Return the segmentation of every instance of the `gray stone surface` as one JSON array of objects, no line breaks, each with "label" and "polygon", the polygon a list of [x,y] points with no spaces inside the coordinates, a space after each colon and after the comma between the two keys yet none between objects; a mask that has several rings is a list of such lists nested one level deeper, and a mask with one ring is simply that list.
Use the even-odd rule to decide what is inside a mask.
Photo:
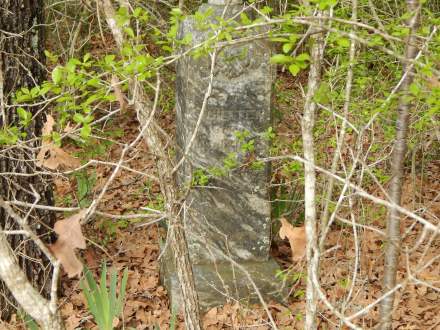
[{"label": "gray stone surface", "polygon": [[[223,49],[218,55],[212,92],[203,119],[189,153],[188,158],[180,173],[181,184],[188,182],[192,170],[199,168],[221,168],[228,153],[237,153],[241,161],[247,156],[240,152],[239,144],[236,137],[236,132],[250,131],[250,138],[255,139],[255,156],[267,155],[268,146],[262,135],[270,125],[270,113],[272,68],[269,64],[270,50],[263,42],[255,42]],[[267,182],[269,169],[267,164],[262,170],[240,169],[230,172],[226,177],[212,178],[208,186],[193,189],[186,200],[192,204],[188,211],[186,224],[191,234],[188,238],[191,257],[193,262],[202,263],[208,260],[218,260],[223,258],[214,251],[210,252],[206,249],[204,239],[213,242],[225,253],[242,260],[267,260],[270,243],[270,206],[268,200]],[[208,56],[197,59],[187,56],[178,64],[177,81],[177,129],[178,145],[184,150],[193,134],[202,106],[204,96],[209,83],[210,60]],[[192,21],[187,19],[182,26],[182,34],[192,33],[194,43],[198,43],[206,39],[209,31],[197,32]],[[201,11],[214,7],[215,15],[222,15],[223,6],[203,5]]]},{"label": "gray stone surface", "polygon": [[[233,170],[221,177],[211,177],[207,185],[191,189],[186,199],[188,208],[185,213],[185,230],[189,246],[190,257],[194,267],[196,283],[203,306],[210,306],[224,302],[224,298],[206,283],[211,282],[218,286],[218,279],[220,275],[230,288],[237,287],[233,290],[240,297],[249,297],[248,281],[240,274],[238,281],[232,282],[230,257],[247,267],[263,291],[267,293],[276,290],[278,284],[274,277],[277,267],[276,263],[269,258],[271,235],[270,207],[268,190],[269,164],[265,164],[261,170],[255,170],[245,166]],[[263,136],[271,124],[271,96],[273,68],[270,64],[271,49],[263,40],[225,47],[219,51],[215,67],[213,88],[200,126],[183,166],[179,169],[178,180],[182,187],[188,184],[191,174],[197,169],[222,168],[226,157],[231,153],[237,154],[239,163],[244,162],[251,157],[267,157],[269,145]],[[186,55],[177,65],[176,91],[177,95],[177,141],[181,150],[185,150],[192,136],[198,120],[209,81],[211,61],[209,55],[198,58]],[[207,39],[212,32],[208,30],[197,30],[197,24],[190,18],[181,24],[181,37],[191,32],[193,46]],[[254,139],[255,151],[251,154],[242,152],[235,132],[250,132],[246,140]],[[213,17],[221,17],[225,6],[206,4],[201,6],[202,13],[210,8],[214,11]],[[165,281],[173,297],[176,284],[172,273]],[[241,5],[229,5],[225,16],[230,17],[242,9]],[[171,265],[164,265],[163,271],[171,270]],[[217,265],[217,275],[213,265]],[[181,151],[176,157],[182,157]]]},{"label": "gray stone surface", "polygon": [[[233,303],[238,300],[242,303],[259,303],[260,301],[248,277],[231,263],[222,262],[215,264],[201,264],[193,266],[193,271],[200,304],[202,311],[206,311],[213,307],[229,302]],[[275,276],[279,266],[274,260],[270,259],[264,262],[242,262],[239,264],[246,269],[266,301],[275,300],[282,300],[284,292],[279,281]],[[170,303],[173,308],[180,310],[183,306],[178,279],[170,254],[165,254],[164,258],[161,263],[161,280],[167,289],[170,299]]]}]

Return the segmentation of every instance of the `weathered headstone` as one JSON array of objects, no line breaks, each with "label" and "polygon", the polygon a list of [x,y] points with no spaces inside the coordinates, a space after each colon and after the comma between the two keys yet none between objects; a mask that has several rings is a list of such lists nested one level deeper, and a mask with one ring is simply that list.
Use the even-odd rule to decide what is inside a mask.
[{"label": "weathered headstone", "polygon": [[[212,89],[202,119],[197,127],[203,105],[204,97],[210,83],[211,56],[198,57],[184,56],[177,65],[177,141],[180,148],[178,160],[188,151],[183,164],[179,169],[178,181],[183,189],[188,185],[192,174],[198,171],[209,177],[207,185],[193,187],[187,196],[184,216],[185,230],[198,293],[202,308],[223,304],[228,296],[234,299],[249,299],[256,302],[255,291],[246,275],[235,267],[231,259],[246,268],[262,294],[267,297],[280,297],[280,282],[274,277],[279,266],[269,256],[271,240],[271,224],[268,185],[270,170],[268,162],[251,167],[252,159],[267,156],[269,147],[265,134],[271,124],[271,93],[273,72],[270,63],[270,49],[264,41],[256,40],[219,49],[216,57]],[[199,12],[213,11],[208,20],[215,22],[218,17],[231,18],[243,9],[239,1],[233,0],[224,5],[225,0],[212,0],[200,7]],[[179,305],[179,288],[170,257],[162,265],[162,277],[168,289],[173,305]],[[198,29],[194,19],[186,19],[181,26],[180,35],[192,34],[192,45],[199,44],[213,34],[211,29]],[[237,163],[237,167],[225,165],[225,158]],[[253,145],[248,149],[242,147],[246,143]],[[189,148],[195,128],[196,136]]]}]

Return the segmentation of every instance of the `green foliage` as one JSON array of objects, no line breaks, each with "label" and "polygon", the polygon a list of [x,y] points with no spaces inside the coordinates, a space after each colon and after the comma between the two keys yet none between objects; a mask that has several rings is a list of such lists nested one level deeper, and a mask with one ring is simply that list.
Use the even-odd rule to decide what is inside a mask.
[{"label": "green foliage", "polygon": [[278,270],[275,275],[276,278],[287,282],[291,285],[293,285],[302,280],[306,277],[304,273],[302,272],[292,272],[290,268],[286,270]]},{"label": "green foliage", "polygon": [[[308,64],[310,60],[310,56],[305,53],[303,53],[297,56],[293,56],[282,54],[277,54],[273,56],[272,55],[271,62],[275,64],[280,64],[287,65],[290,72],[293,76],[295,76],[303,69],[307,68]],[[287,52],[291,50],[287,47]],[[285,47],[284,48],[285,43],[283,46],[283,51]],[[291,43],[287,43],[288,46]]]},{"label": "green foliage", "polygon": [[25,127],[29,125],[32,119],[32,114],[30,111],[26,111],[24,108],[20,107],[17,108],[17,113],[19,117],[20,121],[19,120],[20,125]]},{"label": "green foliage", "polygon": [[147,205],[147,207],[154,210],[163,211],[165,206],[164,202],[164,198],[163,195],[159,194],[158,193],[155,197],[154,195],[154,199],[150,201]]},{"label": "green foliage", "polygon": [[331,7],[335,6],[338,2],[337,0],[311,0],[311,3],[316,4],[320,10],[326,10],[330,8]]},{"label": "green foliage", "polygon": [[177,325],[177,310],[176,308],[172,308],[170,322],[169,330],[175,330]]},{"label": "green foliage", "polygon": [[[273,189],[271,196],[272,212],[272,216],[274,219],[278,219],[282,217],[288,216],[295,213],[299,209],[301,205],[299,201],[301,201],[300,190],[296,187],[289,187],[286,185],[280,185],[277,189]],[[301,214],[296,214],[300,219],[302,218]]]},{"label": "green foliage", "polygon": [[270,127],[264,132],[263,137],[266,141],[273,141],[275,139],[276,135],[273,128],[271,127]]},{"label": "green foliage", "polygon": [[90,206],[91,201],[88,197],[92,191],[94,186],[96,182],[96,173],[89,174],[87,171],[80,171],[73,174],[76,179],[77,185],[77,199],[80,207],[82,208]]},{"label": "green foliage", "polygon": [[205,171],[202,169],[198,169],[193,172],[192,181],[192,185],[195,186],[206,186],[208,183],[209,182],[209,178]]},{"label": "green foliage", "polygon": [[39,330],[40,328],[37,323],[32,317],[21,310],[19,310],[18,315],[23,321],[25,323],[26,329],[31,330]]},{"label": "green foliage", "polygon": [[11,145],[16,144],[20,136],[25,136],[25,132],[20,133],[20,132],[19,128],[15,126],[10,126],[12,127],[6,127],[2,129],[0,129],[0,145]]},{"label": "green foliage", "polygon": [[228,155],[224,158],[223,162],[225,169],[230,170],[232,170],[238,167],[239,164],[237,158],[237,154],[235,153],[228,153]]},{"label": "green foliage", "polygon": [[104,262],[101,269],[101,275],[100,284],[97,283],[89,269],[85,268],[85,278],[80,281],[80,287],[87,301],[87,306],[100,330],[113,330],[113,320],[118,317],[119,317],[123,310],[126,287],[128,276],[128,269],[124,270],[120,285],[119,292],[117,289],[118,274],[113,270],[110,275],[109,289],[107,286],[107,268]]},{"label": "green foliage", "polygon": [[128,220],[124,219],[120,219],[115,221],[113,220],[103,220],[100,224],[100,229],[103,230],[105,235],[102,241],[102,245],[106,245],[111,241],[115,239],[118,232],[120,230],[126,229],[129,225],[141,221],[138,219],[134,219]]},{"label": "green foliage", "polygon": [[250,166],[252,170],[254,170],[259,171],[264,169],[265,167],[265,162],[261,161],[256,160],[258,161],[253,161]]}]

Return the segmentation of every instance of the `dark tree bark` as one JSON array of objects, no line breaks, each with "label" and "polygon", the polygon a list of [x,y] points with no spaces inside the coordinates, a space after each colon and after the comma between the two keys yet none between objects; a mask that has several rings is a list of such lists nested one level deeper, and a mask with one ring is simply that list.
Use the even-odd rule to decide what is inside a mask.
[{"label": "dark tree bark", "polygon": [[[9,107],[14,92],[23,87],[31,88],[42,82],[46,75],[44,64],[43,0],[0,0],[0,98],[3,93],[0,120],[0,130],[10,127],[17,126],[19,121],[15,107]],[[47,205],[53,205],[52,187],[48,178],[35,174],[36,170],[35,159],[39,143],[36,137],[40,136],[44,120],[44,114],[39,107],[27,107],[26,110],[31,111],[34,116],[31,124],[26,129],[27,136],[19,143],[13,146],[0,145],[0,196],[5,200],[16,200],[31,203],[35,203],[36,195],[33,191],[37,192],[40,197],[39,203]],[[41,292],[45,297],[49,297],[50,283],[50,271],[47,260],[33,242],[20,235],[9,235],[9,241],[19,260],[20,265],[35,288]],[[38,210],[30,214],[28,222],[36,233],[47,243],[50,239],[50,229],[55,221],[53,212]],[[0,283],[0,298],[1,318],[8,320],[15,308],[16,303],[3,283]],[[7,214],[4,209],[0,209],[0,224],[5,230],[18,229],[18,225]],[[15,210],[24,215],[28,209]]]}]

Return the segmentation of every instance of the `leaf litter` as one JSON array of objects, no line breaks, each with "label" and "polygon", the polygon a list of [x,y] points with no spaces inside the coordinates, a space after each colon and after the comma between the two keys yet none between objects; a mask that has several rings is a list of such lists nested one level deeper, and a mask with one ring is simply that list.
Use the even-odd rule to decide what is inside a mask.
[{"label": "leaf litter", "polygon": [[[138,329],[168,329],[172,315],[166,290],[161,284],[159,278],[159,240],[165,236],[165,230],[157,225],[138,227],[131,225],[125,228],[117,228],[113,239],[100,249],[90,244],[82,254],[84,263],[93,271],[98,271],[101,261],[105,260],[118,270],[129,267],[129,280],[123,316],[119,324]],[[281,219],[282,229],[279,234],[288,240],[273,247],[272,252],[287,276],[287,283],[292,288],[290,297],[286,303],[267,302],[279,329],[303,329],[305,302],[305,267],[303,259],[305,244],[304,226],[293,227],[287,219]],[[340,225],[330,231],[325,248],[331,251],[322,257],[320,280],[329,300],[336,306],[341,306],[351,287],[351,277],[355,253],[352,231],[352,227]],[[381,275],[383,271],[383,237],[375,231],[363,230],[360,234],[360,267],[357,281],[354,285],[354,298],[345,305],[347,315],[356,312],[377,299],[381,294]],[[440,329],[440,306],[437,302],[440,295],[425,286],[409,284],[398,296],[394,321],[394,329]],[[117,214],[128,213],[157,199],[159,188],[155,182],[146,187],[133,173],[123,172],[113,183],[104,202],[102,211]],[[262,306],[233,303],[211,309],[203,315],[204,329],[272,329]],[[63,283],[65,296],[62,300],[61,309],[68,323],[68,329],[92,329],[94,325],[87,311],[76,279],[64,279]],[[129,167],[144,171],[146,167],[154,175],[153,162],[142,148],[130,161]],[[436,262],[419,274],[419,279],[440,285],[440,263]],[[410,267],[415,267],[424,252],[424,261],[434,257],[440,247],[440,242],[436,242],[426,252],[422,247],[410,257]],[[318,303],[323,316],[319,321],[319,328],[335,329],[339,322],[322,303]],[[106,234],[99,225],[99,220],[85,227],[85,236],[96,242],[100,242]],[[378,315],[378,307],[357,320],[365,329],[374,328]],[[137,132],[137,121],[124,118],[128,133],[123,139],[131,139]],[[416,225],[409,236],[405,237],[404,244],[411,246],[420,237],[421,229]],[[398,281],[404,280],[406,275],[406,261],[402,259]],[[383,216],[373,218],[370,225],[383,229]],[[107,161],[118,160],[120,150],[113,150],[107,154]],[[104,178],[112,172],[98,166],[95,171]],[[177,329],[184,329],[182,313],[177,316]],[[440,187],[439,179],[436,175],[429,183],[435,188]],[[440,163],[430,173],[440,173]],[[407,190],[404,197],[408,200],[412,192]],[[409,228],[412,223],[405,220],[405,228]],[[440,203],[434,203],[430,209],[438,208]],[[430,193],[425,180],[424,191]]]},{"label": "leaf litter", "polygon": [[[139,329],[168,329],[172,315],[166,290],[159,281],[159,239],[164,236],[164,229],[157,225],[138,227],[109,219],[96,219],[83,228],[84,236],[93,243],[80,253],[80,259],[97,277],[100,264],[104,260],[117,270],[129,268],[129,280],[124,311],[117,325]],[[344,307],[347,315],[356,312],[377,299],[381,294],[381,276],[383,272],[383,237],[379,234],[365,229],[359,230],[360,248],[360,261],[357,281],[353,284],[351,280],[355,255],[352,228],[343,224],[332,227],[324,248],[328,251],[321,259],[320,280],[328,298],[335,306]],[[272,253],[280,264],[287,283],[291,289],[291,295],[287,303],[267,302],[279,329],[303,329],[305,298],[305,267],[302,258],[304,251],[304,227],[292,227],[288,219],[282,219],[280,236],[288,239],[273,246]],[[410,283],[398,294],[393,321],[394,329],[440,329],[440,294],[426,285]],[[116,214],[127,214],[131,212],[138,212],[138,208],[156,200],[160,189],[155,182],[147,183],[135,174],[123,171],[112,184],[100,206],[101,211]],[[204,329],[270,329],[267,316],[261,306],[234,303],[210,309],[203,317]],[[87,310],[85,300],[79,288],[77,278],[63,277],[62,282],[63,290],[60,299],[60,307],[67,329],[97,329]],[[417,181],[418,198],[434,202],[427,205],[426,217],[437,224],[440,207],[440,201],[435,199],[440,189],[440,161],[426,164],[428,174],[426,178]],[[421,261],[426,262],[436,257],[440,246],[439,240],[434,238],[430,247],[426,249],[423,243],[407,260],[402,256],[398,277],[399,282],[406,278],[407,267],[414,270]],[[131,155],[127,166],[154,175],[154,164],[141,144]],[[416,275],[418,279],[434,286],[440,286],[440,263],[436,261]],[[403,242],[404,246],[411,247],[421,236],[421,228],[407,219],[401,223],[407,232]],[[339,320],[319,302],[322,317],[319,321],[319,328],[338,329]],[[55,182],[58,200],[75,194],[75,183],[56,178]],[[129,141],[137,134],[138,125],[135,119],[124,116],[118,126],[125,128],[124,140]],[[365,329],[373,328],[377,325],[378,308],[376,307],[356,321]],[[119,159],[120,149],[113,145],[108,152],[98,158],[105,161],[115,161]],[[409,179],[404,186],[403,202],[409,206],[414,195],[412,184]],[[57,232],[62,238],[66,232],[63,221],[79,222],[80,213],[58,222]],[[67,239],[71,252],[84,246],[76,227],[73,242]],[[372,214],[368,224],[384,230],[383,214],[376,217]],[[111,173],[108,167],[95,166],[96,176],[105,180]],[[177,329],[184,329],[182,314],[177,315]],[[354,293],[350,302],[344,302],[352,285]],[[71,272],[67,266],[67,276],[76,274],[78,268],[73,267]],[[13,329],[18,329],[19,320],[16,316]],[[110,229],[101,224],[109,223],[114,226]],[[68,150],[64,151],[69,155],[76,150]],[[380,191],[370,191],[380,197]]]}]

